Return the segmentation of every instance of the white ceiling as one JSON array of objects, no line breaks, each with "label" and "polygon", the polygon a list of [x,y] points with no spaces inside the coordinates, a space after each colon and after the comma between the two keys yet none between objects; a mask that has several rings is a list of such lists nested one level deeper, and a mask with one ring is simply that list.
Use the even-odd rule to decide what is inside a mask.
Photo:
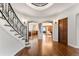
[{"label": "white ceiling", "polygon": [[54,4],[52,3],[48,3],[47,5],[40,7],[34,5],[30,3],[27,3],[27,7],[28,6],[38,11],[42,11],[48,8]]},{"label": "white ceiling", "polygon": [[36,7],[32,5],[31,6],[29,2],[29,4],[23,3],[13,3],[11,4],[15,11],[16,13],[16,11],[23,15],[26,15],[34,17],[47,17],[47,16],[59,14],[61,12],[69,8],[74,5],[76,4],[72,3],[51,3],[44,7],[38,8],[40,7]]}]

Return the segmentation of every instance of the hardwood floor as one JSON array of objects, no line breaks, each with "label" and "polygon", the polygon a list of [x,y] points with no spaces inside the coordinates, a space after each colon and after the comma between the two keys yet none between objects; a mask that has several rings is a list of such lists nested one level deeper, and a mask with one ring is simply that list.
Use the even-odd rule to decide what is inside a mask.
[{"label": "hardwood floor", "polygon": [[31,40],[30,39],[31,47],[29,48],[25,48],[21,50],[21,51],[16,54],[16,56],[78,56],[79,54],[79,49],[73,48],[69,46],[64,45],[60,43],[53,41],[52,37],[49,35],[45,36],[47,35],[42,36],[45,37],[41,40],[36,39],[38,38]]}]

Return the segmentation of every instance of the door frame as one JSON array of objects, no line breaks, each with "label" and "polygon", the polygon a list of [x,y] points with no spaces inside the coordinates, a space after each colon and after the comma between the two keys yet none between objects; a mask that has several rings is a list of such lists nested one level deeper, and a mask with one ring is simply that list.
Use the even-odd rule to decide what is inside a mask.
[{"label": "door frame", "polygon": [[51,33],[52,37],[53,40],[53,21],[44,21],[40,24],[45,23],[47,22],[52,24],[52,35]]},{"label": "door frame", "polygon": [[35,21],[28,21],[27,24],[27,38],[29,41],[29,23],[39,23]]},{"label": "door frame", "polygon": [[66,45],[68,45],[68,17],[63,18],[58,20],[58,43],[60,43],[60,27],[59,23],[60,25],[59,21],[64,20],[64,18],[67,22],[66,27],[67,25],[67,28],[66,33],[67,31],[66,38],[67,38],[66,41]]}]

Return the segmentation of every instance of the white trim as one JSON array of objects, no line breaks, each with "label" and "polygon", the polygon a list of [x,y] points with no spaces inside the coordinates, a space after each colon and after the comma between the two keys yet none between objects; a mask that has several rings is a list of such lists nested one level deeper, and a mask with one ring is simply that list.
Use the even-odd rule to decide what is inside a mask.
[{"label": "white trim", "polygon": [[31,44],[29,42],[25,42],[25,47],[31,47]]},{"label": "white trim", "polygon": [[14,56],[20,51],[24,48],[26,48],[24,46],[20,48],[18,50],[12,54],[12,56]]},{"label": "white trim", "polygon": [[53,41],[57,41],[58,43],[58,40],[57,39],[53,39]]},{"label": "white trim", "polygon": [[55,4],[53,3],[48,3],[46,6],[40,7],[35,6],[30,3],[27,3],[25,4],[32,8],[39,11],[44,10],[48,8],[53,5]]},{"label": "white trim", "polygon": [[25,47],[28,47],[26,48],[31,47],[30,43],[29,45],[25,45]]},{"label": "white trim", "polygon": [[74,48],[79,48],[79,46],[75,45],[69,43],[68,45]]},{"label": "white trim", "polygon": [[25,42],[25,44],[29,44],[29,42]]}]

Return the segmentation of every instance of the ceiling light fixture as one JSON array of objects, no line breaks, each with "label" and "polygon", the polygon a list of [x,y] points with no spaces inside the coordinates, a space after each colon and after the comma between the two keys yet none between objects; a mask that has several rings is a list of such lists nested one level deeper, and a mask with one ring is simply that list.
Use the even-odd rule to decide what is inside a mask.
[{"label": "ceiling light fixture", "polygon": [[54,4],[55,3],[26,3],[27,5],[34,9],[38,11],[42,11],[48,8]]},{"label": "ceiling light fixture", "polygon": [[30,3],[33,5],[38,7],[42,7],[47,5],[49,3]]}]

